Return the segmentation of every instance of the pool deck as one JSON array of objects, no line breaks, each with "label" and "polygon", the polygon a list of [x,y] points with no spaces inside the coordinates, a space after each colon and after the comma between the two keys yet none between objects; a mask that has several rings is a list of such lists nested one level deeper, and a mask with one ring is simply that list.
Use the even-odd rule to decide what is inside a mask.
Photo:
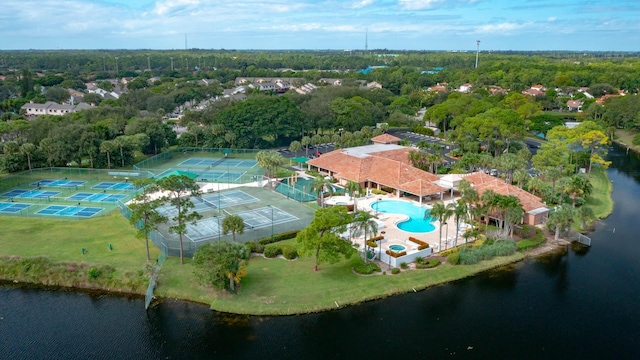
[{"label": "pool deck", "polygon": [[[427,233],[414,233],[401,230],[395,224],[406,219],[406,215],[383,213],[378,213],[370,206],[379,199],[384,200],[394,200],[411,202],[417,205],[419,203],[413,200],[399,198],[391,195],[382,196],[376,195],[356,199],[357,207],[360,210],[365,210],[375,216],[384,223],[384,227],[379,229],[377,235],[381,235],[385,237],[381,244],[383,250],[388,250],[389,245],[398,244],[407,247],[407,251],[416,250],[419,245],[407,240],[410,236],[428,243],[435,253],[439,252],[439,229],[440,225],[437,220],[433,222],[435,229]],[[450,219],[449,224],[444,227],[442,231],[442,251],[454,246],[454,241],[456,230],[456,225],[454,220]],[[457,241],[458,245],[463,243],[462,233],[465,231],[462,222],[461,227]],[[364,236],[352,239],[362,247]],[[423,202],[423,206],[430,208],[433,201],[427,202]],[[447,196],[444,201],[445,205],[453,201]],[[449,241],[445,241],[447,234],[447,228]],[[338,199],[342,202],[345,199]]]}]

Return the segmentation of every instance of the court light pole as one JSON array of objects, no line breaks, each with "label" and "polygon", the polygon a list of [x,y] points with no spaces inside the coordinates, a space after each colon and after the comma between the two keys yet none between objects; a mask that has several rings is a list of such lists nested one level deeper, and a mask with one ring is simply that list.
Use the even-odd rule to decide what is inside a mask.
[{"label": "court light pole", "polygon": [[274,209],[273,206],[269,205],[267,205],[270,209],[271,207],[271,240],[273,243],[274,239],[274,221],[273,217],[274,213]]},{"label": "court light pole", "polygon": [[220,243],[221,239],[221,234],[222,230],[220,224],[220,217],[218,216],[216,216],[217,221],[218,225],[218,240]]}]

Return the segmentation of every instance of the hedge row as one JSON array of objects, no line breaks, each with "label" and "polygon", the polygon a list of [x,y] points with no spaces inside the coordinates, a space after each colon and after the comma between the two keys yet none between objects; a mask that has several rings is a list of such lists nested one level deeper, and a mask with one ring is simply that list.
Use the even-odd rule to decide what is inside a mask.
[{"label": "hedge row", "polygon": [[416,269],[424,269],[433,268],[437,266],[441,263],[439,259],[430,259],[425,262],[417,263],[416,264]]},{"label": "hedge row", "polygon": [[267,237],[257,240],[258,243],[264,245],[270,244],[272,243],[281,241],[291,239],[296,237],[299,230],[295,230],[287,232],[286,232],[275,235],[274,236],[272,240],[272,237]]},{"label": "hedge row", "polygon": [[418,250],[422,250],[430,247],[428,243],[413,237],[409,237],[408,240],[415,243],[419,245]]},{"label": "hedge row", "polygon": [[386,254],[391,256],[392,257],[397,258],[403,256],[405,256],[407,254],[406,251],[398,252],[400,253],[393,252],[387,249]]},{"label": "hedge row", "polygon": [[527,250],[538,246],[545,242],[546,239],[544,234],[541,229],[536,229],[536,233],[534,237],[527,239],[522,240],[517,243],[517,249],[521,251]]},{"label": "hedge row", "polygon": [[265,246],[264,251],[264,256],[269,258],[273,258],[279,255],[283,255],[286,259],[291,260],[297,258],[298,256],[297,250],[294,246],[285,244],[280,245],[276,244],[273,244]]},{"label": "hedge row", "polygon": [[506,240],[504,241],[498,241],[492,244],[488,244],[478,247],[461,247],[458,253],[459,257],[459,261],[461,264],[468,265],[475,264],[482,260],[488,260],[497,256],[507,256],[515,253],[517,246],[513,240]]}]

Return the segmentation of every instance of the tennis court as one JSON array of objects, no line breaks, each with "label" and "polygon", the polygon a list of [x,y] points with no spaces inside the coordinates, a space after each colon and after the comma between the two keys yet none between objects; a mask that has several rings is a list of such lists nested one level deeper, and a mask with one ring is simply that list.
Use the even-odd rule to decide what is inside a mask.
[{"label": "tennis court", "polygon": [[124,182],[102,182],[98,184],[93,186],[92,185],[92,189],[113,190],[135,190],[136,188],[133,184]]},{"label": "tennis court", "polygon": [[[245,224],[245,231],[268,227],[272,225],[276,225],[298,220],[295,216],[275,207],[264,207],[256,209],[240,212],[236,214],[242,218]],[[186,237],[195,242],[208,241],[216,238],[222,234],[221,225],[226,216],[215,217],[203,219],[194,224],[187,224],[186,229]],[[272,213],[273,215],[273,223],[272,220]]]},{"label": "tennis court", "polygon": [[12,198],[14,197],[23,198],[47,199],[54,196],[55,196],[61,193],[59,192],[52,191],[34,190],[15,189],[1,195],[0,196]]},{"label": "tennis court", "polygon": [[32,205],[31,204],[17,203],[10,203],[0,202],[0,212],[12,213],[16,213],[28,208]]},{"label": "tennis court", "polygon": [[251,203],[260,201],[256,197],[252,196],[241,190],[229,190],[231,191],[220,192],[209,194],[202,195],[202,199],[212,204],[217,207],[223,208],[232,206]]},{"label": "tennis court", "polygon": [[258,165],[257,161],[253,160],[240,159],[218,158],[190,158],[185,160],[178,164],[178,166],[184,166],[188,167],[191,166],[210,167],[208,166],[215,167],[221,165],[231,167],[252,168]]},{"label": "tennis court", "polygon": [[102,211],[102,208],[91,207],[75,206],[52,205],[46,207],[35,214],[44,215],[69,216],[81,217],[85,217],[87,218],[92,217]]},{"label": "tennis court", "polygon": [[268,206],[249,211],[241,212],[236,215],[242,217],[246,225],[253,229],[267,226],[285,223],[299,219],[297,217],[273,206]]},{"label": "tennis court", "polygon": [[77,193],[67,198],[67,200],[76,201],[95,201],[110,202],[114,203],[127,197],[127,195],[121,194],[116,194],[94,193]]},{"label": "tennis court", "polygon": [[70,188],[79,186],[85,184],[85,181],[76,181],[64,179],[53,180],[49,179],[44,179],[31,183],[32,186],[37,187],[66,187]]}]

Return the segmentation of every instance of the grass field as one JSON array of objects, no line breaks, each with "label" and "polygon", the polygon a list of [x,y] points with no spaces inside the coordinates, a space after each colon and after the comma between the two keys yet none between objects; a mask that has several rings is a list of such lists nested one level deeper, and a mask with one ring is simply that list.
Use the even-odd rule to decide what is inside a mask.
[{"label": "grass field", "polygon": [[633,145],[633,138],[637,133],[636,131],[624,130],[617,129],[615,133],[616,137],[616,142],[620,143],[624,146],[630,147],[632,149],[636,151],[640,152],[640,146],[638,145]]},{"label": "grass field", "polygon": [[[146,253],[144,240],[135,238],[135,230],[119,212],[114,212],[107,216],[79,221],[69,220],[37,219],[14,217],[0,217],[0,255],[14,255],[25,257],[45,256],[56,262],[72,262],[115,266],[119,272],[134,271],[143,269],[146,262]],[[159,250],[151,243],[152,259],[158,258]],[[82,255],[82,248],[86,248],[86,253]],[[108,248],[111,243],[113,251]]]},{"label": "grass field", "polygon": [[586,205],[592,208],[596,217],[600,219],[605,218],[612,213],[614,204],[611,195],[612,190],[613,190],[611,182],[605,170],[600,168],[594,167],[591,172],[591,181],[593,185],[593,190],[591,195],[586,198]]},{"label": "grass field", "polygon": [[406,271],[396,275],[390,275],[386,267],[387,275],[360,276],[352,272],[352,267],[360,260],[356,257],[333,264],[321,264],[319,272],[313,272],[314,259],[310,257],[289,261],[280,258],[268,259],[261,257],[252,257],[247,270],[247,276],[241,281],[241,288],[237,295],[231,295],[198,285],[189,262],[181,267],[176,259],[169,259],[163,268],[160,285],[156,292],[159,296],[185,298],[211,304],[212,309],[219,311],[244,314],[281,315],[315,312],[336,308],[336,301],[340,307],[421,289],[474,275],[483,271],[518,261],[524,258],[523,254],[517,253],[508,257],[501,257],[470,266],[454,266],[443,264],[432,270],[422,270]]}]

